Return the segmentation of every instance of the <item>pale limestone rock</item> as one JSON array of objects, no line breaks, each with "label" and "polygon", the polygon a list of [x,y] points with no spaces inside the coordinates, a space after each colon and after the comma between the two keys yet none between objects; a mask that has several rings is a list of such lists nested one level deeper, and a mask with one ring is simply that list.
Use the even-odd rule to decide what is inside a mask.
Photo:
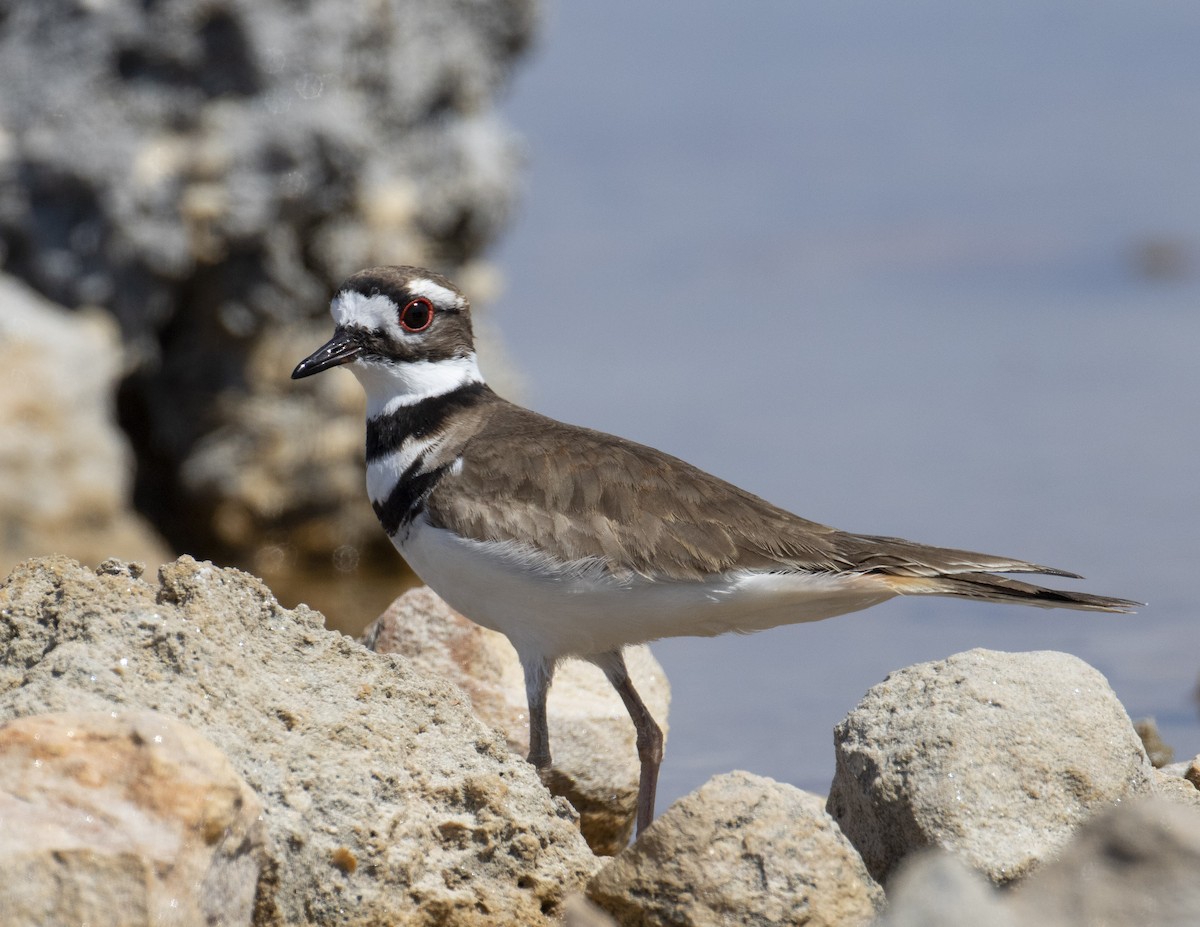
[{"label": "pale limestone rock", "polygon": [[[632,833],[640,769],[632,722],[618,695],[598,668],[582,660],[566,660],[558,666],[548,700],[548,717],[554,766],[549,783],[553,793],[568,798],[581,815],[581,828],[594,852],[611,856],[623,849]],[[429,587],[421,587],[402,594],[362,636],[368,646],[380,652],[402,654],[428,670],[456,683],[468,694],[478,718],[504,734],[512,751],[522,757],[528,753],[528,713],[522,669],[511,645],[502,634],[482,628],[453,611]],[[670,693],[665,674],[646,646],[626,648],[625,658],[634,686],[666,734]]]},{"label": "pale limestone rock", "polygon": [[718,776],[673,805],[641,834],[636,842],[599,871],[588,885],[588,897],[617,918],[622,927],[663,927],[683,924],[705,927],[744,924],[765,927],[780,925],[836,925],[842,927],[868,923],[883,906],[883,892],[866,871],[856,852],[824,810],[822,799],[793,787],[742,771]]},{"label": "pale limestone rock", "polygon": [[132,925],[183,927],[250,925],[261,885],[266,899],[274,873],[266,848],[261,803],[219,749],[185,724],[157,712],[78,712],[29,716],[0,725],[0,895],[5,927],[42,927],[53,924]]},{"label": "pale limestone rock", "polygon": [[976,649],[941,661],[916,665],[897,672],[873,688],[836,729],[836,771],[827,806],[877,879],[884,880],[905,855],[929,845],[951,850],[999,884],[1018,879],[1060,850],[1077,826],[1099,810],[1152,788],[1152,768],[1126,713],[1102,675],[1074,656],[1052,652],[1010,654]]},{"label": "pale limestone rock", "polygon": [[567,803],[551,798],[529,765],[510,753],[501,737],[475,720],[460,690],[399,658],[372,653],[348,638],[323,628],[321,616],[304,607],[283,609],[263,584],[248,575],[184,557],[162,567],[155,582],[111,562],[98,574],[62,557],[24,562],[0,587],[0,720],[56,711],[126,712],[150,707],[184,720],[220,748],[264,804],[269,853],[279,876],[259,898],[260,909],[275,912],[261,923],[344,925],[356,924],[477,925],[502,918],[531,927],[555,923],[565,897],[581,888],[596,866]]}]

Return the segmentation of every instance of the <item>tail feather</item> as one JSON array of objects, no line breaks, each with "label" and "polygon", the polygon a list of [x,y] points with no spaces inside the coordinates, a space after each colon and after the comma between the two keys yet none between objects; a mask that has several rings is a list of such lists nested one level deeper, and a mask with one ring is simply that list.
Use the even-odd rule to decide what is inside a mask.
[{"label": "tail feather", "polygon": [[[898,594],[929,594],[1052,608],[1060,608],[1130,614],[1145,603],[1131,600],[1049,588],[986,572],[965,572],[951,575],[921,576],[876,574]],[[1044,570],[1040,572],[1071,576],[1061,571]]]},{"label": "tail feather", "polygon": [[926,577],[973,572],[1008,573],[1035,573],[1081,580],[1080,574],[1024,560],[959,549],[926,545],[894,537],[868,535],[842,534],[839,538],[839,554],[857,570],[918,577]]}]

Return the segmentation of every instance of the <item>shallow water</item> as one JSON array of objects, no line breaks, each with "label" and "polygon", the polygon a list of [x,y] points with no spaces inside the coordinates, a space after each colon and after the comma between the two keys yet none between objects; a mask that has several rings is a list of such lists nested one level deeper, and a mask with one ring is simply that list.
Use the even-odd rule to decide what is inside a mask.
[{"label": "shallow water", "polygon": [[1191,38],[1200,33],[1200,7],[1179,2],[1098,7],[1080,2],[991,6],[952,4],[694,4],[682,20],[664,6],[556,4],[540,50],[519,76],[506,115],[527,138],[531,166],[520,219],[494,256],[509,284],[490,317],[528,381],[528,403],[543,412],[662,447],[800,514],[844,528],[1020,556],[1087,574],[1086,590],[1150,601],[1141,615],[1124,618],[909,598],[828,622],[713,640],[676,639],[655,645],[676,693],[660,796],[663,806],[718,772],[741,767],[824,793],[832,773],[832,726],[889,670],[979,646],[1008,650],[1057,649],[1075,653],[1105,673],[1133,716],[1154,715],[1180,759],[1200,752],[1194,689],[1200,665],[1200,627],[1191,582],[1200,553],[1200,414],[1200,79]]}]

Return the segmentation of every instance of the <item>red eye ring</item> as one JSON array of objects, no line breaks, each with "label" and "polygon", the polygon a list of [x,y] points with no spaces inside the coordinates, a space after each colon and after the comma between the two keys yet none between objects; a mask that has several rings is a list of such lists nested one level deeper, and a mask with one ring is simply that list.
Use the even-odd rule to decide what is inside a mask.
[{"label": "red eye ring", "polygon": [[404,331],[411,333],[417,333],[425,331],[432,323],[434,316],[434,306],[428,298],[419,297],[408,301],[399,313],[398,319],[401,327]]}]

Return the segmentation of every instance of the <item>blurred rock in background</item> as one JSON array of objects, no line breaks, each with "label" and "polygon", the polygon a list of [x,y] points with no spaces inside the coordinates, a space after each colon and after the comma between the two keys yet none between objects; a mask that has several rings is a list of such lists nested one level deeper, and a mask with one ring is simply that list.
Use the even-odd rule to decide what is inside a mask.
[{"label": "blurred rock in background", "polygon": [[115,397],[123,362],[121,346],[113,319],[96,310],[70,314],[11,277],[0,275],[0,365],[4,385],[0,393],[0,507],[4,522],[0,540],[0,574],[7,575],[14,563],[36,551],[54,551],[98,563],[118,548],[130,559],[159,561],[171,558],[166,544],[132,508],[132,451],[115,418]]},{"label": "blurred rock in background", "polygon": [[[395,596],[397,561],[363,496],[361,396],[348,376],[294,385],[287,377],[295,363],[330,334],[327,301],[338,281],[361,267],[382,263],[424,263],[456,276],[476,298],[486,300],[496,285],[480,254],[504,226],[514,203],[520,159],[518,142],[492,111],[494,100],[535,29],[536,0],[385,0],[368,4],[344,0],[299,5],[285,0],[118,0],[11,0],[0,17],[0,258],[4,270],[68,310],[96,306],[116,320],[122,346],[121,381],[55,351],[23,354],[28,380],[5,376],[0,403],[24,409],[31,383],[62,378],[65,385],[37,387],[46,404],[60,407],[71,390],[95,393],[88,403],[112,407],[136,455],[133,503],[174,549],[245,566],[268,577],[288,597],[299,595],[364,624]],[[124,527],[95,548],[62,546],[54,537],[20,528],[30,503],[53,495],[26,483],[31,467],[3,456],[5,559],[62,551],[96,561],[103,556],[161,558],[161,546],[127,542]],[[352,578],[339,588],[371,589],[371,564],[383,563],[393,578],[351,606],[325,585],[331,576]],[[57,517],[98,523],[90,508],[63,492]],[[62,454],[80,456],[81,432],[66,429]],[[12,325],[5,325],[0,352],[23,352]],[[126,476],[116,472],[106,492],[127,499]],[[94,317],[75,312],[73,325],[95,328]],[[44,468],[38,475],[57,484],[59,471]]]}]

